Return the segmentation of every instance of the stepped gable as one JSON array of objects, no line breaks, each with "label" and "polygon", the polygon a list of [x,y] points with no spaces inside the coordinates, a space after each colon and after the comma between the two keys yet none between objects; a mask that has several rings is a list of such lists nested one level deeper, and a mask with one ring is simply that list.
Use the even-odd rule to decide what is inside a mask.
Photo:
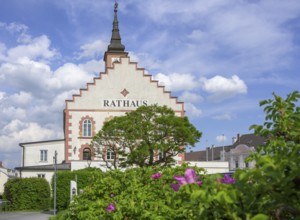
[{"label": "stepped gable", "polygon": [[[110,74],[109,72],[110,70],[114,70],[116,65],[121,65],[123,61],[123,59],[120,60],[122,61],[115,63],[114,62],[112,67],[107,67],[106,71],[104,72],[100,72],[99,76],[93,78],[93,82],[90,82],[86,83],[86,87],[79,90],[79,94],[74,94],[72,95],[72,99],[66,100],[66,108],[68,107],[67,103],[70,102],[74,102],[77,97],[82,97],[83,92],[85,91],[89,91],[90,86],[96,86],[97,80],[103,80],[103,77],[106,75]],[[164,85],[159,85],[159,81],[153,79],[151,74],[145,74],[145,68],[142,68],[138,67],[138,63],[136,62],[129,61],[130,66],[131,65],[135,65],[135,69],[138,71],[142,71],[143,75],[143,77],[148,78],[150,83],[155,83],[157,87],[157,88],[161,88],[163,89],[163,93],[165,93],[169,94],[169,98],[172,99],[176,99],[176,103],[184,105],[184,102],[180,101],[178,101],[178,97],[176,96],[172,96],[171,91],[168,91],[166,90]],[[130,60],[130,56],[126,57]]]}]

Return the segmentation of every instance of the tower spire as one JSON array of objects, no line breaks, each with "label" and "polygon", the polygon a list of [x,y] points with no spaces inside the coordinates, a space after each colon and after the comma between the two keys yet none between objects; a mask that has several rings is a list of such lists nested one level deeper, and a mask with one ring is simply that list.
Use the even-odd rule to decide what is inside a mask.
[{"label": "tower spire", "polygon": [[121,43],[121,39],[119,31],[118,20],[117,13],[118,9],[118,5],[117,1],[115,1],[114,10],[114,19],[113,24],[112,35],[110,43],[108,46],[107,52],[124,52],[125,48],[125,46]]}]

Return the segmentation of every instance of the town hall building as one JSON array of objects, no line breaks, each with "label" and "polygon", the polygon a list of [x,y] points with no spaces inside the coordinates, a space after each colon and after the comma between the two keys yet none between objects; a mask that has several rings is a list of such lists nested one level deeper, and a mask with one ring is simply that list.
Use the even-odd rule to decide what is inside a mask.
[{"label": "town hall building", "polygon": [[[159,85],[157,81],[152,79],[151,75],[145,73],[144,69],[139,67],[136,62],[132,62],[121,41],[118,22],[117,11],[117,2],[114,9],[114,16],[111,40],[104,55],[105,69],[99,76],[94,78],[92,83],[87,83],[86,87],[79,90],[79,94],[74,94],[71,99],[65,101],[64,118],[64,139],[21,143],[22,151],[22,163],[21,167],[16,168],[20,173],[20,177],[42,177],[50,181],[54,172],[53,163],[53,159],[56,152],[57,166],[57,170],[75,170],[90,167],[96,167],[106,171],[106,161],[112,160],[115,155],[103,146],[101,155],[96,155],[92,147],[91,142],[93,137],[102,127],[104,122],[109,120],[114,117],[123,115],[127,112],[132,111],[141,106],[147,106],[156,104],[162,106],[166,106],[174,110],[175,114],[181,117],[185,115],[184,103],[178,101],[177,97],[173,97],[169,91],[165,91],[164,86]],[[184,160],[184,153],[178,155],[174,158],[177,164],[181,164]]]}]

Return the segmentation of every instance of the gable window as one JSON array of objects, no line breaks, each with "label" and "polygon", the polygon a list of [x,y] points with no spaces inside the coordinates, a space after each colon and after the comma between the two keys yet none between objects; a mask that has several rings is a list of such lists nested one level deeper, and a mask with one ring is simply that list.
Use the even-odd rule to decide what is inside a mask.
[{"label": "gable window", "polygon": [[38,178],[45,178],[45,174],[38,174]]},{"label": "gable window", "polygon": [[84,119],[83,126],[83,136],[86,137],[91,137],[92,135],[92,123],[90,119],[86,119],[85,121]]},{"label": "gable window", "polygon": [[115,158],[115,154],[112,150],[108,149],[107,152],[106,159],[109,160],[113,160]]},{"label": "gable window", "polygon": [[91,160],[91,150],[89,148],[85,148],[83,151],[83,160]]},{"label": "gable window", "polygon": [[48,152],[47,150],[40,150],[40,161],[43,162],[47,162]]}]

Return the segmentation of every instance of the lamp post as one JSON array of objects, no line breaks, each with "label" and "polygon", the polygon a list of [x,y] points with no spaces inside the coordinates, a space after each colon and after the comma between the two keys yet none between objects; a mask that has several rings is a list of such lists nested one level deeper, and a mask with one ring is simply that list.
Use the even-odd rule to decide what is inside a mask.
[{"label": "lamp post", "polygon": [[208,161],[208,152],[209,148],[207,146],[207,139],[206,142],[205,146],[206,150],[206,161]]},{"label": "lamp post", "polygon": [[222,134],[222,147],[223,153],[223,157],[222,158],[224,162],[225,160],[225,154],[224,141],[224,134]]},{"label": "lamp post", "polygon": [[87,159],[88,168],[90,168],[91,164],[91,162],[92,162],[90,158]]},{"label": "lamp post", "polygon": [[53,194],[54,204],[54,217],[56,214],[56,179],[57,163],[57,151],[55,151],[55,154],[53,158],[54,166],[54,190]]}]

